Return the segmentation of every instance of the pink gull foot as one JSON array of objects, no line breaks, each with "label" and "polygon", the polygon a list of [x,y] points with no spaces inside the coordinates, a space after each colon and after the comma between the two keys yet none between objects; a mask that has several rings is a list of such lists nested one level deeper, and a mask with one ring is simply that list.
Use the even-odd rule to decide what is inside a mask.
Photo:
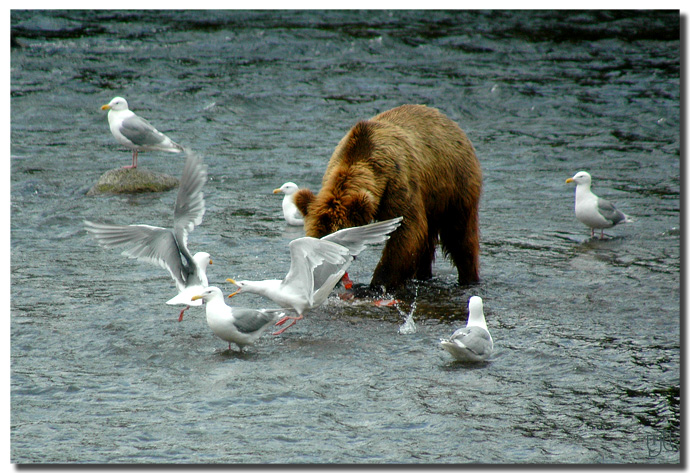
[{"label": "pink gull foot", "polygon": [[189,304],[187,307],[181,310],[179,317],[178,322],[182,322],[183,318],[184,312],[190,308]]},{"label": "pink gull foot", "polygon": [[292,322],[288,325],[277,331],[273,333],[273,335],[277,335],[281,334],[290,327],[295,324],[297,320],[299,320],[303,318],[303,316],[293,317],[286,316],[275,324],[276,326],[284,324],[287,320],[292,320]]},{"label": "pink gull foot", "polygon": [[124,169],[132,169],[137,167],[138,155],[138,151],[134,150],[133,152],[132,159],[132,164],[127,166],[123,166]]}]

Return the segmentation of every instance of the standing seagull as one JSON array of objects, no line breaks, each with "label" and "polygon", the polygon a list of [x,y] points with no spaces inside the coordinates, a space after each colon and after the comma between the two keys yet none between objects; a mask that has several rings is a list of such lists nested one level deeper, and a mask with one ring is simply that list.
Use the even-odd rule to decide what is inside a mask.
[{"label": "standing seagull", "polygon": [[192,297],[193,301],[203,300],[206,304],[206,313],[207,323],[215,335],[229,343],[228,349],[232,350],[231,343],[237,344],[240,350],[245,346],[254,343],[267,328],[283,316],[285,312],[281,309],[254,309],[231,307],[224,302],[223,294],[219,288],[212,286]]},{"label": "standing seagull", "polygon": [[205,206],[202,189],[207,179],[207,168],[201,157],[191,151],[187,157],[176,200],[173,217],[173,228],[164,228],[145,225],[114,225],[85,221],[86,229],[99,244],[106,248],[124,247],[122,254],[143,261],[155,263],[169,271],[180,294],[166,302],[171,305],[187,305],[180,313],[179,321],[182,321],[184,312],[191,305],[200,306],[202,301],[195,301],[191,298],[209,285],[206,274],[207,265],[212,263],[210,256],[207,252],[200,252],[192,256],[187,247],[187,235],[201,222],[205,211]]},{"label": "standing seagull", "polygon": [[107,104],[102,106],[101,110],[109,110],[108,119],[111,132],[118,142],[133,151],[131,166],[123,166],[129,169],[137,167],[138,151],[164,151],[178,153],[183,151],[183,147],[174,142],[155,128],[146,120],[138,116],[128,109],[128,102],[123,97],[115,97]]},{"label": "standing seagull", "polygon": [[566,183],[576,182],[575,201],[575,214],[577,219],[584,224],[591,228],[591,237],[594,238],[594,229],[601,229],[600,238],[604,239],[604,233],[603,229],[612,227],[620,223],[628,223],[632,221],[628,216],[616,209],[614,205],[609,201],[599,197],[591,192],[591,177],[589,173],[582,171],[576,174],[571,178],[566,179]]},{"label": "standing seagull", "polygon": [[441,346],[453,356],[457,361],[468,361],[472,362],[483,361],[489,358],[493,349],[493,341],[487,327],[483,311],[483,302],[480,296],[472,296],[469,301],[469,315],[466,327],[461,328],[455,331],[449,339],[440,339]]},{"label": "standing seagull", "polygon": [[282,201],[282,207],[284,218],[289,225],[298,226],[303,226],[304,222],[302,214],[294,203],[294,194],[300,189],[294,182],[286,182],[279,188],[273,190],[273,194],[284,193],[285,195]]},{"label": "standing seagull", "polygon": [[387,241],[389,233],[397,229],[402,220],[402,216],[394,219],[374,223],[363,226],[343,229],[321,238],[303,237],[290,242],[291,267],[284,280],[244,281],[226,280],[238,286],[237,291],[227,297],[231,297],[242,291],[261,295],[272,300],[281,306],[295,310],[299,316],[286,316],[275,324],[282,325],[288,320],[293,320],[290,324],[273,334],[280,334],[303,317],[305,312],[322,304],[335,286],[339,282],[354,259],[367,245]]}]

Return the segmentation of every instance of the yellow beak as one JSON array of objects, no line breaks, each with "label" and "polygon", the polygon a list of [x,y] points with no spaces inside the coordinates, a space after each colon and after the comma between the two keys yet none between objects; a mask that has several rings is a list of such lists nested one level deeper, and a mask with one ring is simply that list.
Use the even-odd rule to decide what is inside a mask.
[{"label": "yellow beak", "polygon": [[204,296],[200,295],[196,295],[191,298],[192,301],[195,301],[202,298]]},{"label": "yellow beak", "polygon": [[278,189],[274,189],[273,192],[274,194],[281,193],[281,191],[279,187]]},{"label": "yellow beak", "polygon": [[109,104],[106,104],[101,107],[101,110],[109,110],[111,108]]},{"label": "yellow beak", "polygon": [[[241,291],[241,289],[239,289],[226,297],[230,298],[233,297]],[[226,281],[231,283],[233,284],[237,284],[234,279],[228,278],[227,277]]]},{"label": "yellow beak", "polygon": [[210,258],[209,260],[209,264],[213,264],[213,262]]},{"label": "yellow beak", "polygon": [[573,179],[571,178],[569,178],[564,182],[569,183],[573,182]]}]

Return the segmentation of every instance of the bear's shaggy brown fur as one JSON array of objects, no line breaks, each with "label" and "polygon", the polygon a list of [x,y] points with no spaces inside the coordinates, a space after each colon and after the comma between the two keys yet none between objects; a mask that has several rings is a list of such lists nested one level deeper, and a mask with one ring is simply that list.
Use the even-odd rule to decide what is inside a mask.
[{"label": "bear's shaggy brown fur", "polygon": [[356,124],[338,144],[327,166],[318,195],[305,188],[295,194],[295,202],[305,218],[305,231],[308,236],[321,237],[340,229],[403,216],[402,225],[392,234],[385,247],[371,282],[372,287],[396,288],[409,279],[427,279],[431,277],[436,244],[440,238],[443,250],[457,268],[459,282],[463,284],[479,280],[479,226],[478,211],[482,182],[482,172],[472,144],[458,125],[436,109],[420,105],[403,105]]}]

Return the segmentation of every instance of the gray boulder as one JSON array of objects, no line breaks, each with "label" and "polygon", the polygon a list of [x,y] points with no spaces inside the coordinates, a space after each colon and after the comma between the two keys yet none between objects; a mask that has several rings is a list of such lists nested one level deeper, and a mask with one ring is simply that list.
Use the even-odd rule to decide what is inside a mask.
[{"label": "gray boulder", "polygon": [[163,192],[177,187],[179,183],[178,179],[169,175],[136,168],[119,168],[110,170],[101,175],[97,183],[87,192],[87,195],[114,194],[130,194],[152,192]]}]

